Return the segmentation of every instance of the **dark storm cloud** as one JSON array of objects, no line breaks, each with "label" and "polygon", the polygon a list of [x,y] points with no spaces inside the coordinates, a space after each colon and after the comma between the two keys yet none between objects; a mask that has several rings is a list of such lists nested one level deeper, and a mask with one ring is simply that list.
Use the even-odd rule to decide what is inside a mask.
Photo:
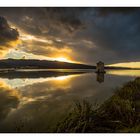
[{"label": "dark storm cloud", "polygon": [[52,18],[56,23],[60,23],[60,25],[63,25],[68,31],[72,32],[81,28],[83,28],[83,26],[82,22],[79,18],[80,14],[85,11],[85,8],[70,8],[72,9],[64,8],[46,8],[46,10],[48,17]]},{"label": "dark storm cloud", "polygon": [[[34,49],[33,53],[45,55],[49,53],[47,47],[58,48],[56,49],[68,47],[74,52],[70,55],[78,61],[89,63],[94,63],[100,60],[104,61],[107,63],[113,63],[131,61],[140,61],[139,55],[140,49],[139,44],[140,46],[140,17],[139,19],[140,12],[140,8],[10,8],[4,9],[6,8],[1,8],[0,13],[6,17],[10,21],[25,32],[31,35],[38,37],[43,37],[44,39],[48,39],[52,40],[52,45],[45,44],[39,45],[43,42],[33,42],[29,44],[30,50],[27,45],[30,42],[27,42],[24,51],[32,52]],[[61,40],[60,42],[55,43],[57,39]],[[32,50],[31,47],[35,47]],[[54,49],[51,50],[54,51]]]},{"label": "dark storm cloud", "polygon": [[101,7],[103,8],[98,8],[99,12],[98,10],[99,16],[108,16],[108,15],[116,13],[117,14],[130,14],[137,11],[139,9],[135,8],[131,7],[132,8],[124,7],[118,7],[116,8],[112,7]]},{"label": "dark storm cloud", "polygon": [[10,28],[10,27],[7,22],[5,18],[4,17],[0,17],[0,32],[1,30],[0,35],[0,42],[3,42],[15,40],[17,39],[19,34],[18,34],[17,30]]},{"label": "dark storm cloud", "polygon": [[10,42],[12,42],[18,40],[19,35],[17,30],[10,27],[6,19],[5,18],[0,16],[0,54],[3,53],[9,49],[15,47],[13,46],[12,46]]},{"label": "dark storm cloud", "polygon": [[[83,17],[86,25],[86,30],[76,35],[77,36],[82,39],[85,38],[85,40],[89,40],[93,42],[94,46],[90,49],[84,49],[83,56],[85,52],[87,55],[88,53],[88,57],[86,57],[87,62],[89,62],[92,60],[96,62],[97,61],[102,60],[108,63],[124,62],[129,61],[138,61],[140,60],[139,55],[140,47],[139,49],[140,39],[139,41],[140,36],[139,32],[140,28],[139,12],[140,14],[139,8],[131,9],[132,8],[127,9],[123,8],[124,9],[119,9],[115,8],[113,9],[107,8],[107,13],[104,15],[100,13],[103,12],[103,8],[98,8],[95,13],[95,9],[90,9],[86,12],[85,13],[85,17]],[[94,48],[96,45],[96,49]]]},{"label": "dark storm cloud", "polygon": [[[70,8],[72,9],[64,8],[7,8],[6,11],[3,7],[0,11],[3,14],[14,23],[19,26],[23,29],[29,33],[39,35],[43,35],[49,32],[49,33],[54,35],[57,33],[61,34],[60,31],[63,32],[63,30],[70,32],[77,30],[81,28],[82,28],[82,24],[79,18],[78,17],[84,9]],[[62,31],[61,29],[62,27]]]}]

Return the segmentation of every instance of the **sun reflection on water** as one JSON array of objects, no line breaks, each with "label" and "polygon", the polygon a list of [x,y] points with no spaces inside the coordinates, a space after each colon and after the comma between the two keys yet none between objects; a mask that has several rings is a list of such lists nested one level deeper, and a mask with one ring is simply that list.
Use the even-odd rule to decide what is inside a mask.
[{"label": "sun reflection on water", "polygon": [[32,78],[18,79],[20,78],[12,79],[0,78],[0,80],[4,82],[8,85],[13,88],[18,88],[26,86],[31,85],[38,83],[47,82],[52,82],[56,84],[60,84],[65,83],[65,84],[69,82],[71,78],[73,78],[78,76],[81,74],[73,74],[75,75],[71,75],[59,76],[55,77],[39,78],[35,78],[37,79]]},{"label": "sun reflection on water", "polygon": [[106,73],[108,74],[122,76],[129,76],[140,77],[140,70],[108,70]]},{"label": "sun reflection on water", "polygon": [[79,76],[81,74],[77,74],[75,75],[71,75],[63,76],[59,76],[54,78],[50,78],[50,80],[61,81],[70,80],[72,78]]}]

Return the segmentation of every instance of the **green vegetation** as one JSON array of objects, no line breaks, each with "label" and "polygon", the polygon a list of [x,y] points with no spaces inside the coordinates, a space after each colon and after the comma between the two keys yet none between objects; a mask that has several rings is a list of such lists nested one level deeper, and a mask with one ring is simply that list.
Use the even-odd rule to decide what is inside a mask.
[{"label": "green vegetation", "polygon": [[137,78],[133,81],[131,81],[125,84],[120,88],[115,90],[115,94],[109,99],[100,106],[95,108],[94,109],[92,105],[86,101],[80,102],[76,102],[74,108],[69,114],[68,116],[58,123],[54,132],[66,132],[70,133],[86,132],[90,133],[91,132],[140,132],[140,78]]}]

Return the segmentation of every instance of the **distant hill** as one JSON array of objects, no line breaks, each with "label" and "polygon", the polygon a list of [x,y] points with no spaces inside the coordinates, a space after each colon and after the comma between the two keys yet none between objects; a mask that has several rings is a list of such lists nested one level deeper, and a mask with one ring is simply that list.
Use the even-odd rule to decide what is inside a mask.
[{"label": "distant hill", "polygon": [[23,69],[21,68],[28,69],[94,69],[97,67],[83,64],[71,63],[64,62],[54,61],[43,60],[29,59],[2,59],[4,60],[0,60],[0,69],[12,69],[10,68],[19,69]]},{"label": "distant hill", "polygon": [[[96,69],[96,66],[86,65],[87,64],[71,63],[65,62],[53,61],[45,60],[29,59],[4,59],[0,60],[0,69]],[[127,70],[132,69],[136,70],[139,68],[131,68],[119,67],[105,66],[105,69],[129,69]]]}]

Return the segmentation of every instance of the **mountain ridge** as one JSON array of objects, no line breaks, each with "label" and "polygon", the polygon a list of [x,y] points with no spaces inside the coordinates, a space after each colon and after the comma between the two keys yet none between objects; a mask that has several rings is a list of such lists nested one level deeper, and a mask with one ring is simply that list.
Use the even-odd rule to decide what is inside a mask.
[{"label": "mountain ridge", "polygon": [[1,69],[8,68],[13,68],[17,69],[15,68],[19,69],[21,68],[30,69],[93,69],[97,68],[94,66],[84,64],[74,63],[66,62],[54,61],[46,60],[30,59],[4,59],[0,60],[0,67]]},{"label": "mountain ridge", "polygon": [[[0,69],[96,69],[96,66],[92,65],[90,65],[79,63],[62,62],[58,61],[45,60],[33,59],[13,59],[9,58],[11,59],[1,59],[0,62]],[[131,69],[136,70],[140,70],[140,68],[135,68],[121,67],[105,66],[105,69],[124,69],[133,70]]]}]

